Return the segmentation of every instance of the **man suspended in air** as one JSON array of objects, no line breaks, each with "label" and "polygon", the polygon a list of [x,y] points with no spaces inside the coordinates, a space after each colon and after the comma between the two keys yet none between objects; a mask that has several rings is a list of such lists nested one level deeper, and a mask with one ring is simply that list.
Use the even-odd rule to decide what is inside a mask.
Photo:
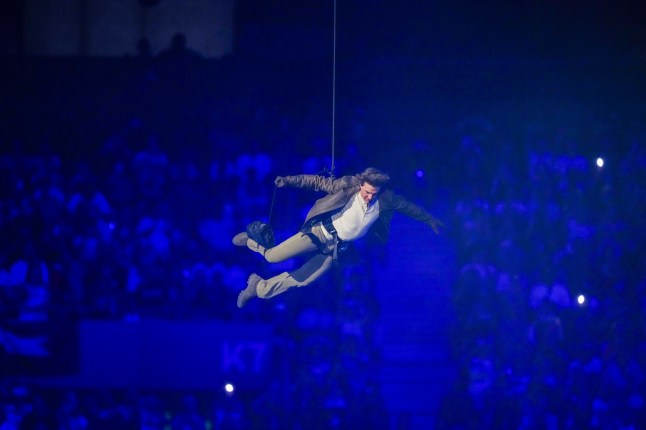
[{"label": "man suspended in air", "polygon": [[410,202],[403,197],[383,187],[390,179],[388,175],[375,168],[371,167],[354,176],[345,176],[337,178],[314,175],[304,175],[277,177],[275,181],[276,187],[280,188],[288,186],[326,192],[327,195],[319,199],[310,210],[300,231],[276,246],[254,234],[250,230],[237,234],[233,239],[234,245],[248,248],[261,254],[269,263],[277,263],[302,254],[313,254],[310,258],[298,269],[265,279],[254,273],[249,276],[246,288],[239,293],[236,304],[240,309],[253,297],[268,299],[285,292],[292,287],[304,286],[312,283],[330,269],[340,250],[350,242],[356,241],[372,229],[379,238],[385,241],[389,238],[390,224],[394,211],[400,212],[431,227],[437,235],[443,223],[418,205]]}]

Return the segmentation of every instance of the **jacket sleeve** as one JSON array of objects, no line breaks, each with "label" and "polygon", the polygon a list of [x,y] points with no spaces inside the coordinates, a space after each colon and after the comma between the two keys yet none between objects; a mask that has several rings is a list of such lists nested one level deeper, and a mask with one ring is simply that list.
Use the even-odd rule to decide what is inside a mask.
[{"label": "jacket sleeve", "polygon": [[291,187],[309,189],[315,191],[323,191],[329,194],[334,193],[348,186],[348,183],[345,177],[337,179],[331,177],[327,177],[316,175],[297,175],[295,176],[286,176],[285,179],[287,185]]},{"label": "jacket sleeve", "polygon": [[444,227],[443,222],[438,219],[421,207],[409,201],[402,196],[392,193],[391,199],[392,209],[402,213],[416,220],[424,223],[433,228],[435,233],[439,233],[438,227]]}]

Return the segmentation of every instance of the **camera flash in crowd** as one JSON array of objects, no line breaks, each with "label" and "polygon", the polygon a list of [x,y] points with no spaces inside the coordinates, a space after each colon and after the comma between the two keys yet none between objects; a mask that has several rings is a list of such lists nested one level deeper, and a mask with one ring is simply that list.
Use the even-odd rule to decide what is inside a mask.
[{"label": "camera flash in crowd", "polygon": [[603,167],[604,163],[604,162],[603,158],[599,157],[596,159],[596,163],[599,168]]},{"label": "camera flash in crowd", "polygon": [[584,295],[582,294],[577,296],[577,303],[582,306],[585,303],[586,299]]}]

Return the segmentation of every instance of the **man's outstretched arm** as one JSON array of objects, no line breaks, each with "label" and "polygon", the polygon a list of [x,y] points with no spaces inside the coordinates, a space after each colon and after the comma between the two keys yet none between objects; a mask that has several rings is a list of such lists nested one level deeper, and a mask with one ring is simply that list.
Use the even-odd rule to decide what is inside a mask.
[{"label": "man's outstretched arm", "polygon": [[349,184],[342,179],[344,178],[338,179],[316,175],[298,175],[294,176],[278,176],[275,180],[275,185],[279,188],[286,187],[290,187],[310,189],[316,191],[324,191],[327,193],[333,193],[347,186]]},{"label": "man's outstretched arm", "polygon": [[398,211],[416,220],[423,222],[431,227],[437,235],[440,227],[445,227],[444,223],[421,207],[409,201],[402,196],[393,193],[392,198],[393,209]]}]

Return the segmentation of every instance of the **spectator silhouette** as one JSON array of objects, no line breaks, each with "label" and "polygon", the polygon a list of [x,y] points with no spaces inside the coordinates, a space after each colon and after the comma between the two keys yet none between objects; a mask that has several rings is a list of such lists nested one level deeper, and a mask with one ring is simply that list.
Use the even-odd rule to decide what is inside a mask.
[{"label": "spectator silhouette", "polygon": [[176,32],[171,39],[169,47],[163,50],[159,53],[158,58],[162,60],[167,60],[179,62],[185,62],[194,61],[202,58],[202,55],[193,49],[188,48],[187,41],[185,34],[181,32]]},{"label": "spectator silhouette", "polygon": [[137,51],[138,57],[144,59],[148,59],[152,57],[151,44],[148,38],[144,37],[143,37],[138,41],[137,46]]}]

